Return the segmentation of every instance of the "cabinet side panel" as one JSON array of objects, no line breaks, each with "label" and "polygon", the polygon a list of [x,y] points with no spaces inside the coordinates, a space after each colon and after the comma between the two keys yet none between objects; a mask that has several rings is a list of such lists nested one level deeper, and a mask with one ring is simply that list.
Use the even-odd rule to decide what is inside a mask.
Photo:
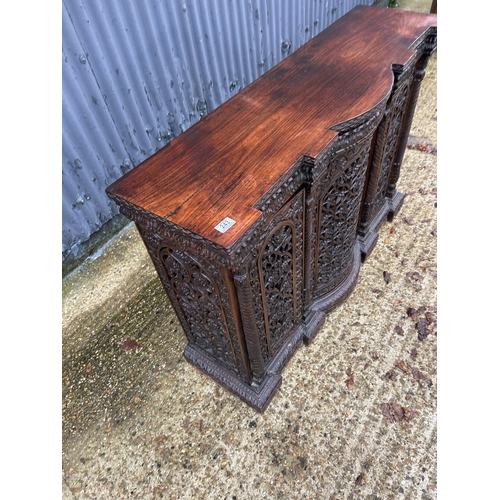
[{"label": "cabinet side panel", "polygon": [[172,305],[177,314],[190,345],[202,351],[216,362],[244,380],[248,378],[248,370],[245,364],[245,355],[239,348],[235,323],[229,299],[229,294],[221,271],[220,264],[211,262],[201,256],[192,254],[174,243],[165,240],[159,235],[140,228],[141,234]]}]

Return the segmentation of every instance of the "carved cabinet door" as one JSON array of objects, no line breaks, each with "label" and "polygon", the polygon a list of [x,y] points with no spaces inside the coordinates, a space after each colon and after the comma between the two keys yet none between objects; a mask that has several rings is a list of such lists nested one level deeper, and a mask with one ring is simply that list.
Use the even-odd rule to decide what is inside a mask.
[{"label": "carved cabinet door", "polygon": [[318,307],[323,310],[327,310],[350,291],[359,268],[356,233],[365,176],[371,145],[371,136],[369,135],[362,140],[334,154],[325,174],[313,188],[314,194],[314,224],[311,242],[310,261],[312,279],[311,296],[312,308]]},{"label": "carved cabinet door", "polygon": [[260,369],[265,370],[277,357],[288,357],[287,347],[293,348],[288,341],[301,328],[303,317],[304,227],[305,189],[296,192],[270,220],[263,229],[259,244],[253,249],[249,266],[248,280],[251,296],[252,321],[244,325],[250,356],[256,358],[251,360],[255,375],[257,379],[263,376],[264,372],[258,373]]}]

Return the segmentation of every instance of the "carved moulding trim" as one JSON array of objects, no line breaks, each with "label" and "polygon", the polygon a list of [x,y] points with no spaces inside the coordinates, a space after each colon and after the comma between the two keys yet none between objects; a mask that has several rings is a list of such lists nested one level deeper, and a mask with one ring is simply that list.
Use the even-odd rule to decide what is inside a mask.
[{"label": "carved moulding trim", "polygon": [[414,57],[412,57],[411,62],[408,62],[404,65],[400,65],[396,64],[392,65],[392,69],[394,76],[394,81],[393,86],[391,90],[391,95],[388,102],[389,107],[391,105],[395,95],[400,89],[403,85],[407,84],[411,84],[414,77],[414,70],[416,66],[419,56],[419,52],[415,52]]},{"label": "carved moulding trim", "polygon": [[267,214],[269,213],[273,213],[280,209],[293,194],[298,191],[307,179],[307,173],[304,167],[305,159],[306,157],[301,157],[281,178],[275,185],[275,187],[271,190],[254,205],[255,208]]},{"label": "carved moulding trim", "polygon": [[189,343],[184,352],[185,358],[193,365],[209,376],[233,394],[242,399],[253,408],[262,414],[281,385],[282,378],[279,374],[268,373],[258,386],[246,384],[232,372],[219,365],[201,351]]},{"label": "carved moulding trim", "polygon": [[242,270],[247,268],[252,257],[252,253],[256,248],[260,248],[263,244],[263,240],[268,234],[268,226],[289,219],[286,211],[288,208],[288,202],[303,189],[305,188],[307,181],[309,163],[307,157],[303,157],[295,163],[294,172],[289,172],[283,178],[289,177],[283,186],[279,186],[271,192],[272,196],[267,196],[253,207],[263,211],[263,215],[257,219],[249,229],[244,234],[229,250],[231,257],[236,264],[234,270],[236,274],[246,274]]},{"label": "carved moulding trim", "polygon": [[[247,384],[229,370],[217,363],[194,345],[190,344],[185,348],[184,355],[189,362],[232,393],[240,398],[259,412],[263,413],[271,401],[281,385],[282,379],[280,374],[284,367],[302,344],[307,332],[304,324],[299,324],[292,333],[288,336],[287,341],[278,351],[266,368],[265,375],[259,383]],[[314,325],[316,332],[322,326],[322,321]]]},{"label": "carved moulding trim", "polygon": [[433,53],[436,48],[437,44],[437,26],[431,26],[420,35],[410,46],[410,50],[414,50],[419,52],[419,57],[424,53],[428,53],[429,57]]},{"label": "carved moulding trim", "polygon": [[[234,270],[236,274],[243,275],[247,273],[248,266],[251,265],[250,261],[253,257],[252,252],[262,247],[264,239],[269,235],[269,231],[274,231],[278,224],[287,221],[292,224],[294,217],[287,213],[290,209],[289,202],[293,202],[296,195],[300,194],[300,190],[305,192],[305,186],[303,182],[297,186],[295,184],[288,184],[288,189],[279,195],[284,201],[275,212],[266,213],[251,226],[240,240],[231,247],[231,256],[236,264]],[[301,210],[305,211],[305,204]]]},{"label": "carved moulding trim", "polygon": [[[381,113],[385,109],[387,100],[389,96],[388,94],[386,98],[379,102],[377,105],[358,116],[344,122],[332,125],[329,129],[339,132],[348,143],[356,142],[356,136],[360,133],[362,138],[367,133],[361,131],[362,128],[369,127],[373,122],[377,122],[377,118],[379,118]],[[337,136],[339,141],[341,136]]]},{"label": "carved moulding trim", "polygon": [[120,212],[129,219],[137,223],[137,225],[160,235],[167,241],[185,248],[192,253],[200,256],[209,260],[217,262],[225,267],[232,268],[232,261],[224,248],[196,234],[146,210],[128,201],[109,195],[120,207]]}]

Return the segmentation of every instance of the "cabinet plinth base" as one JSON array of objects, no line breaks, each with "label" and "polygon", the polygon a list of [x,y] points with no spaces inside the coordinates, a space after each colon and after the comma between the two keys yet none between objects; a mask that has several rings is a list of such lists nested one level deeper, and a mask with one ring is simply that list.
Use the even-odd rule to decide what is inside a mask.
[{"label": "cabinet plinth base", "polygon": [[390,208],[387,200],[373,218],[368,228],[363,235],[359,235],[358,238],[360,244],[361,260],[364,263],[371,253],[376,245],[379,236],[377,231],[388,218]]},{"label": "cabinet plinth base", "polygon": [[243,400],[250,406],[262,414],[281,385],[282,377],[277,374],[269,374],[259,386],[250,385],[242,380],[236,375],[230,371],[222,367],[209,357],[192,345],[188,345],[183,352],[186,360],[226,389]]},{"label": "cabinet plinth base", "polygon": [[325,322],[326,316],[324,312],[318,310],[314,310],[309,313],[306,319],[305,324],[305,332],[303,338],[305,345],[309,345],[313,340]]},{"label": "cabinet plinth base", "polygon": [[388,200],[389,207],[389,211],[387,217],[387,221],[391,222],[397,214],[401,208],[403,204],[405,196],[403,193],[397,192],[396,192],[391,200]]}]

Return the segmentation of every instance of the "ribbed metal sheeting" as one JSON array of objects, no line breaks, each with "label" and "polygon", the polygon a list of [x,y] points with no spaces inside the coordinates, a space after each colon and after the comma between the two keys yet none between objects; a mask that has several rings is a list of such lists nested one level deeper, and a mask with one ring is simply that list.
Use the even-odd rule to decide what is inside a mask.
[{"label": "ribbed metal sheeting", "polygon": [[62,139],[63,165],[63,259],[71,253],[77,255],[80,244],[118,212],[117,207],[106,196],[105,187],[143,161],[214,109],[271,68],[358,4],[370,5],[378,2],[371,0],[74,0],[63,0],[62,22],[63,34],[62,70],[63,80],[63,135]]}]

